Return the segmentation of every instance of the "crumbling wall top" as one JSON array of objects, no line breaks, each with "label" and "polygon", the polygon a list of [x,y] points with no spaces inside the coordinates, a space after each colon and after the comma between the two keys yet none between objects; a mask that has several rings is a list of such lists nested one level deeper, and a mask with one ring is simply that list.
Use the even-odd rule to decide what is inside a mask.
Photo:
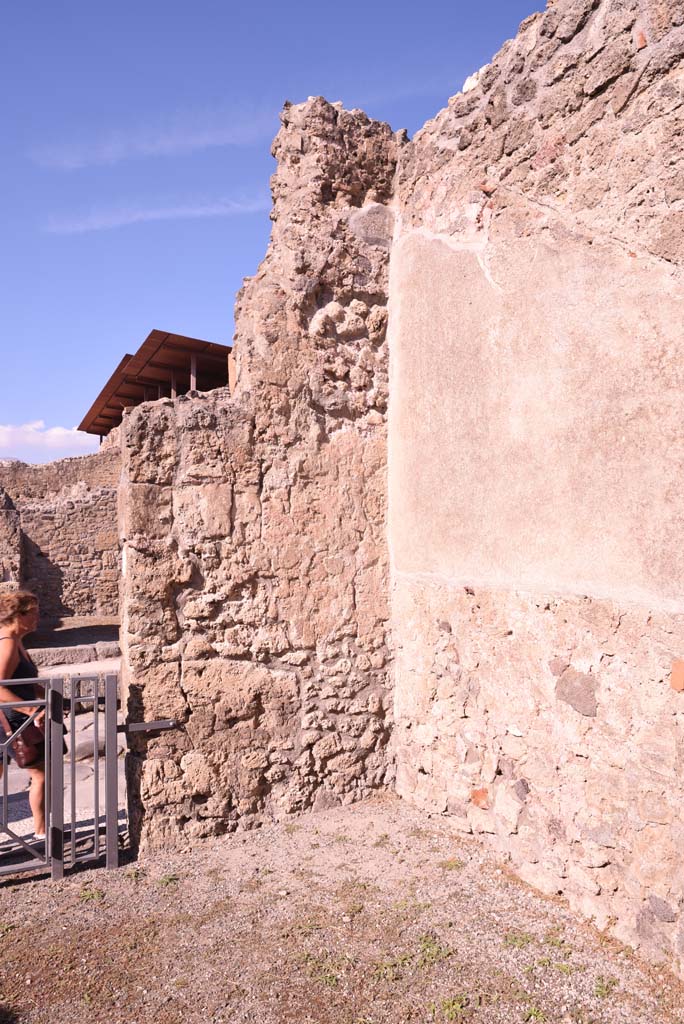
[{"label": "crumbling wall top", "polygon": [[551,211],[570,229],[592,238],[609,238],[633,250],[680,265],[684,257],[684,155],[681,144],[684,121],[681,79],[669,74],[681,60],[684,49],[684,5],[666,0],[559,0],[523,22],[520,31],[416,136],[401,161],[400,191],[405,203],[403,223],[457,235],[493,221],[514,199],[523,197],[526,210],[515,213],[521,235]]}]

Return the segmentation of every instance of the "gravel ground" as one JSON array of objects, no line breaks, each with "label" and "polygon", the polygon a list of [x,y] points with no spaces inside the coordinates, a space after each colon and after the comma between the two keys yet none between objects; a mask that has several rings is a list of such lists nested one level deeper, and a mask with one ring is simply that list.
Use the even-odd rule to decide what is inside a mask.
[{"label": "gravel ground", "polygon": [[684,1021],[684,989],[667,972],[644,965],[629,952],[573,918],[561,902],[544,899],[505,873],[475,840],[455,834],[447,819],[428,817],[394,798],[386,797],[209,842],[185,856],[170,854],[137,861],[114,872],[86,871],[59,882],[25,880],[0,886],[0,1024],[48,1024],[102,1022],[109,1024],[334,1024],[443,1024],[447,1022],[583,1024],[655,1024]]}]

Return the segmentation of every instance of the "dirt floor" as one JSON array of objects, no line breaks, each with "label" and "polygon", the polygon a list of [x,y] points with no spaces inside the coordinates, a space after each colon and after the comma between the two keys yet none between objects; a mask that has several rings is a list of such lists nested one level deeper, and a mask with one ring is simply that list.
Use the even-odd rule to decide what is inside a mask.
[{"label": "dirt floor", "polygon": [[560,902],[544,899],[506,874],[475,840],[455,834],[447,819],[426,816],[393,798],[387,797],[206,843],[187,856],[170,854],[132,863],[116,871],[87,871],[59,882],[25,881],[0,885],[0,1023],[47,1024],[102,1022],[109,1024],[282,1024],[441,1024],[464,1021],[492,1024],[537,1022],[587,1024],[684,1022],[684,990],[667,972],[644,965],[635,956],[574,919]]}]

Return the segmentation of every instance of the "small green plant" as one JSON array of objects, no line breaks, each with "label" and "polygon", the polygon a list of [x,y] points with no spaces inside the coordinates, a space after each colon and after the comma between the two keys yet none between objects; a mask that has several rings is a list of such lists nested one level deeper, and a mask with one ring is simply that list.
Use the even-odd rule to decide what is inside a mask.
[{"label": "small green plant", "polygon": [[460,994],[449,998],[442,999],[439,1005],[433,1004],[431,1008],[432,1012],[433,1020],[437,1020],[438,1016],[447,1023],[460,1021],[470,1004],[470,998],[465,994]]},{"label": "small green plant", "polygon": [[306,937],[312,935],[314,932],[319,931],[324,927],[324,922],[322,918],[317,916],[309,916],[294,922],[292,929],[286,932],[287,935],[294,933],[299,936]]},{"label": "small green plant", "polygon": [[386,847],[389,843],[390,838],[388,833],[382,833],[376,840],[372,845],[376,848]]},{"label": "small green plant", "polygon": [[617,985],[617,979],[610,977],[606,978],[600,975],[595,982],[594,993],[598,998],[608,998],[614,991]]},{"label": "small green plant", "polygon": [[125,876],[126,878],[135,883],[140,881],[145,878],[146,874],[145,870],[142,868],[136,866],[126,871]]},{"label": "small green plant", "polygon": [[13,924],[8,923],[0,924],[0,937],[4,936],[8,934],[14,930],[16,926]]},{"label": "small green plant", "polygon": [[373,975],[377,980],[392,981],[396,981],[401,978],[404,970],[411,962],[413,958],[411,954],[403,954],[387,960],[377,962],[373,971]]},{"label": "small green plant", "polygon": [[430,908],[432,904],[426,901],[420,901],[414,898],[397,900],[392,906],[392,909],[399,914],[411,916],[416,916],[421,913]]},{"label": "small green plant", "polygon": [[160,886],[165,888],[172,887],[177,885],[179,881],[179,876],[173,873],[169,873],[164,875],[159,878],[158,883]]},{"label": "small green plant", "polygon": [[559,929],[552,929],[544,936],[544,942],[558,950],[560,955],[567,956],[572,952],[572,948],[569,943],[567,943]]},{"label": "small green plant", "polygon": [[103,902],[105,895],[101,889],[94,887],[83,886],[79,894],[79,899],[84,902]]},{"label": "small green plant", "polygon": [[429,967],[446,959],[452,955],[452,951],[446,947],[441,945],[436,936],[431,933],[426,933],[420,937],[420,947],[417,959],[417,967],[422,968]]},{"label": "small green plant", "polygon": [[508,931],[504,938],[504,944],[509,947],[519,949],[525,948],[534,941],[533,936],[528,933],[524,932]]},{"label": "small green plant", "polygon": [[446,871],[453,871],[462,869],[465,865],[464,861],[458,858],[452,858],[440,862],[439,866]]},{"label": "small green plant", "polygon": [[339,986],[340,977],[335,968],[336,966],[328,953],[322,956],[317,956],[308,952],[303,958],[306,965],[309,976],[312,980],[328,988],[335,988]]},{"label": "small green plant", "polygon": [[536,1006],[531,1006],[526,1013],[524,1020],[526,1022],[546,1022],[546,1017],[542,1009]]}]

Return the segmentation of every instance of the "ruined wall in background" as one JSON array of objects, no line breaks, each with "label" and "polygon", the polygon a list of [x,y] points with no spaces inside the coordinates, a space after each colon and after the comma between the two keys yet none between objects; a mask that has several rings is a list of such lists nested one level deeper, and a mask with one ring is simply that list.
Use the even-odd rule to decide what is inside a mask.
[{"label": "ruined wall in background", "polygon": [[244,827],[312,807],[355,800],[392,779],[387,753],[391,701],[388,694],[386,506],[387,300],[388,253],[394,221],[388,205],[400,141],[386,126],[317,99],[285,110],[273,150],[279,165],[273,180],[273,233],[267,257],[237,299],[238,381],[232,400],[227,390],[142,405],[124,419],[124,468],[120,502],[123,549],[123,643],[129,713],[134,720],[176,717],[180,729],[136,741],[129,760],[133,833],[147,849]]},{"label": "ruined wall in background", "polygon": [[648,955],[684,967],[684,880],[680,869],[684,830],[684,699],[669,687],[671,661],[684,653],[683,434],[681,421],[684,225],[684,9],[680,4],[642,0],[559,0],[524,23],[519,34],[402,152],[397,190],[400,225],[392,253],[390,300],[391,406],[389,435],[393,634],[396,656],[395,746],[398,792],[428,809],[447,812],[466,830],[485,835],[524,879],[550,893],[563,893],[576,909]]},{"label": "ruined wall in background", "polygon": [[21,533],[18,514],[9,496],[4,490],[0,487],[0,590],[11,588],[18,585],[21,577]]},{"label": "ruined wall in background", "polygon": [[[13,581],[34,591],[39,596],[42,618],[48,621],[67,616],[114,616],[118,614],[119,554],[117,515],[117,491],[120,472],[120,453],[117,439],[113,438],[95,455],[67,459],[42,465],[29,465],[15,461],[0,462],[0,486],[7,494],[13,510],[9,514],[20,529],[20,562],[13,570]],[[0,564],[3,560],[2,526],[0,522]],[[0,509],[0,518],[8,515]]]}]

